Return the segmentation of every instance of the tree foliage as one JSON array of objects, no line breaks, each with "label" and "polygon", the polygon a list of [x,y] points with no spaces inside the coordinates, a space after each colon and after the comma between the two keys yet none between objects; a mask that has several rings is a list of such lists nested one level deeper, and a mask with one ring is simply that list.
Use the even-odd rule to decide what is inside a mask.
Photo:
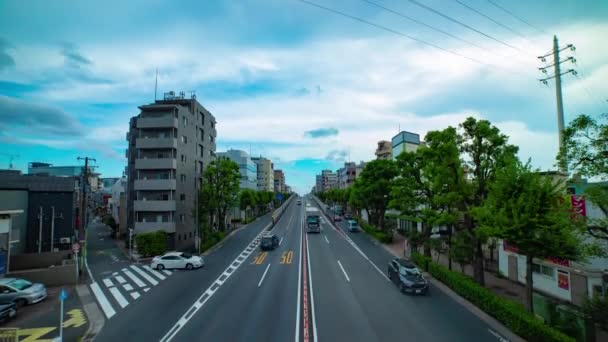
[{"label": "tree foliage", "polygon": [[138,253],[145,257],[150,256],[161,255],[166,252],[167,248],[167,232],[160,230],[155,232],[141,233],[137,234],[135,238]]},{"label": "tree foliage", "polygon": [[[209,223],[208,227],[218,226],[220,230],[225,230],[225,220],[228,210],[238,202],[240,175],[238,165],[234,162],[226,158],[219,158],[208,165],[203,176],[203,181],[199,195],[199,215],[202,215],[203,221]],[[209,234],[202,233],[203,239]]]},{"label": "tree foliage", "polygon": [[529,165],[515,162],[496,172],[496,179],[490,186],[488,195],[483,204],[473,210],[473,215],[481,225],[477,236],[491,236],[499,238],[517,246],[519,253],[527,257],[527,265],[526,284],[528,296],[527,301],[529,311],[533,311],[532,300],[533,281],[532,274],[532,263],[535,258],[539,259],[556,258],[577,261],[584,258],[585,250],[583,241],[584,221],[573,215],[569,201],[565,201],[565,187],[563,182],[541,174],[532,170]]}]

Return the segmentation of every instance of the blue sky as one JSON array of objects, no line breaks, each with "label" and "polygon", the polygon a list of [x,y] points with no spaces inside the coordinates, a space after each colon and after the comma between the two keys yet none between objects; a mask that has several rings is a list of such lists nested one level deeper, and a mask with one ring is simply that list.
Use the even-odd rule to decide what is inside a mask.
[{"label": "blue sky", "polygon": [[[494,1],[533,25],[525,24],[484,0],[459,0],[510,28],[501,27],[452,0],[417,0],[507,44],[496,41],[455,24],[408,1],[373,0],[382,5],[458,37],[453,38],[358,0],[310,0],[483,62],[478,63],[294,0],[195,1],[178,3],[167,1],[60,1],[0,1],[0,151],[19,155],[14,165],[25,170],[29,161],[45,161],[60,165],[76,165],[78,155],[96,157],[99,171],[105,176],[120,176],[125,165],[126,134],[129,118],[138,113],[137,106],[154,101],[154,70],[159,69],[159,92],[195,90],[199,101],[216,116],[218,123],[218,151],[233,147],[272,158],[276,168],[284,169],[288,183],[304,194],[314,183],[314,174],[325,168],[336,169],[346,160],[372,160],[377,140],[389,140],[400,128],[424,135],[428,131],[456,125],[470,115],[491,120],[520,147],[520,156],[545,169],[552,167],[557,146],[554,89],[538,83],[540,63],[535,56],[551,50],[552,34],[557,34],[562,44],[575,43],[577,52],[564,51],[564,57],[576,56],[578,76],[564,78],[564,101],[567,122],[582,112],[595,116],[608,111],[608,45],[604,42],[608,32],[608,2],[585,0]],[[0,167],[8,166],[8,157],[0,154]]]}]

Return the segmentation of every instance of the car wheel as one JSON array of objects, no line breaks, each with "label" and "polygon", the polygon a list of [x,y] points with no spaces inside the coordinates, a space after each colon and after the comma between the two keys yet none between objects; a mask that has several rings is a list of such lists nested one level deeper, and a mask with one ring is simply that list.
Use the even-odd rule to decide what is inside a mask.
[{"label": "car wheel", "polygon": [[15,301],[16,307],[19,308],[23,307],[23,306],[27,305],[27,300],[25,299],[18,299],[16,300]]},{"label": "car wheel", "polygon": [[161,270],[165,269],[164,265],[162,264],[158,264],[156,267],[157,270]]},{"label": "car wheel", "polygon": [[405,288],[402,282],[401,284],[400,282],[399,287],[400,292],[405,293]]},{"label": "car wheel", "polygon": [[187,270],[191,270],[193,269],[193,265],[189,263],[186,264],[186,268]]}]

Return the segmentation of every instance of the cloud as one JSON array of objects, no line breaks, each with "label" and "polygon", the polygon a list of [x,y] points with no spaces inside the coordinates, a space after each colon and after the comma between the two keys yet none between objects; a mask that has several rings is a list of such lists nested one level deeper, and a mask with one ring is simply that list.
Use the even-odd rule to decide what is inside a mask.
[{"label": "cloud", "polygon": [[321,128],[317,129],[311,130],[305,132],[305,136],[312,138],[323,138],[338,135],[339,131],[338,129],[334,128]]},{"label": "cloud", "polygon": [[4,70],[2,69],[7,69],[15,66],[15,62],[12,56],[8,54],[8,50],[12,47],[6,40],[0,37],[0,71]]},{"label": "cloud", "polygon": [[349,152],[346,150],[330,150],[325,159],[333,161],[345,161],[347,157]]},{"label": "cloud", "polygon": [[73,44],[69,43],[64,43],[61,52],[65,59],[66,65],[73,66],[71,67],[79,68],[83,65],[90,65],[91,61],[87,58],[82,55],[78,52],[78,48]]},{"label": "cloud", "polygon": [[30,101],[26,101],[0,95],[0,128],[4,131],[15,130],[37,135],[62,135],[79,136],[83,134],[83,128],[76,118],[60,109],[50,106],[35,104]]}]

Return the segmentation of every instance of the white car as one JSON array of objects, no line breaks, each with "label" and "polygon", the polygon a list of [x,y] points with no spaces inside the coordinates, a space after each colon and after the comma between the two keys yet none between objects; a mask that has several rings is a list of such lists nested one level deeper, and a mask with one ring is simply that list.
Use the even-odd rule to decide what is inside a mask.
[{"label": "white car", "polygon": [[199,256],[194,256],[190,254],[182,252],[169,252],[161,256],[154,257],[151,263],[151,267],[158,270],[168,269],[183,268],[190,270],[194,268],[204,267],[204,259]]}]

